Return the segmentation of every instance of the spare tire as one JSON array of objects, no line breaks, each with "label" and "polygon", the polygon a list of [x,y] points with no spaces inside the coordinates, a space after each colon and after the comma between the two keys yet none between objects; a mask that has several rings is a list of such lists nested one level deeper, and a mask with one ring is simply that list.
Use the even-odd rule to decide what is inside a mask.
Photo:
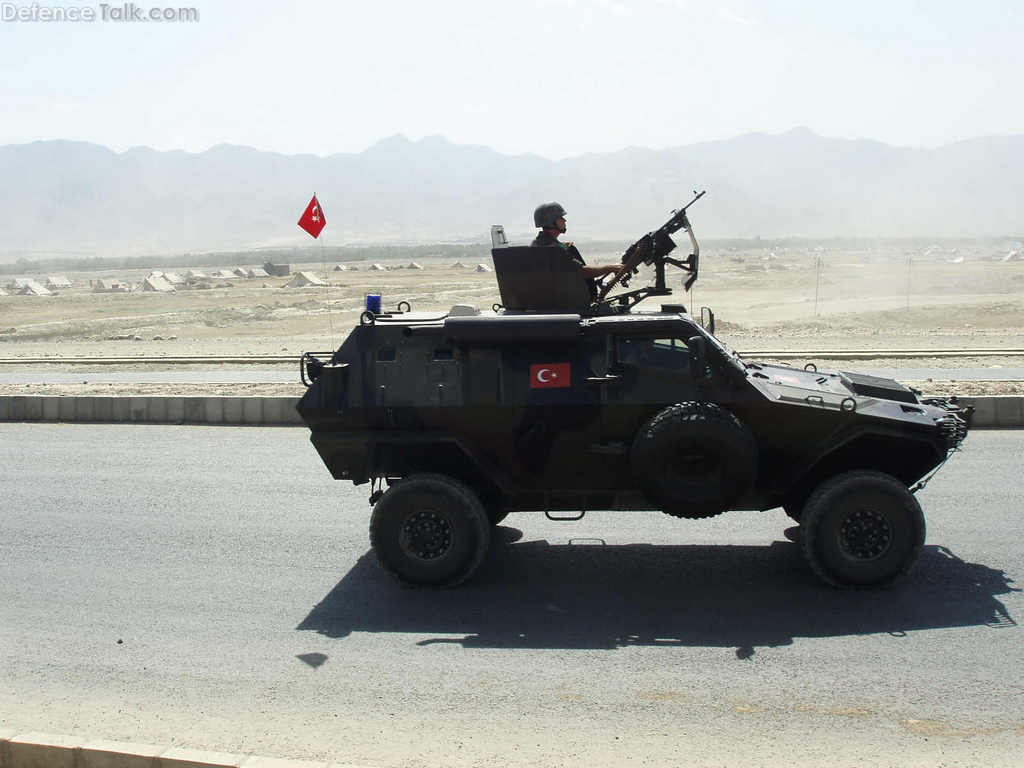
[{"label": "spare tire", "polygon": [[736,416],[716,404],[700,402],[683,402],[665,408],[653,416],[637,433],[631,451],[632,474],[637,485],[655,506],[676,517],[699,518],[711,517],[727,510],[754,482],[757,472],[757,449],[752,435]]}]

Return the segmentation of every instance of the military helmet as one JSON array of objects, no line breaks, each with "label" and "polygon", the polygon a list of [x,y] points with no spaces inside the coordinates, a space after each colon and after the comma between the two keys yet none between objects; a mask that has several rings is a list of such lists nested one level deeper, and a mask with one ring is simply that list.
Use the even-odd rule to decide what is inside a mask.
[{"label": "military helmet", "polygon": [[563,217],[567,214],[565,210],[558,202],[548,202],[540,205],[535,209],[534,216],[535,227],[544,228],[554,227],[556,220]]}]

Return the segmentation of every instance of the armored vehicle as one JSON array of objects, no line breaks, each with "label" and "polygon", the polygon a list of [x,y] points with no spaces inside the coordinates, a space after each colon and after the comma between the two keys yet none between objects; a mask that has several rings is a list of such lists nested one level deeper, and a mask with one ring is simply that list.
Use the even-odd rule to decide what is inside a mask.
[{"label": "armored vehicle", "polygon": [[[334,478],[370,486],[370,540],[381,564],[406,584],[455,585],[469,578],[485,558],[493,527],[510,512],[541,511],[560,519],[576,519],[589,510],[658,510],[680,518],[707,518],[729,510],[757,511],[781,507],[800,524],[802,548],[811,567],[828,585],[863,588],[889,583],[909,570],[924,542],[925,520],[914,494],[965,438],[967,414],[953,400],[925,399],[896,381],[859,374],[765,365],[743,359],[714,335],[714,314],[705,307],[696,318],[681,304],[662,304],[658,310],[634,310],[641,299],[671,294],[665,283],[666,265],[683,269],[687,289],[698,276],[699,247],[683,207],[660,229],[641,238],[623,255],[624,271],[600,286],[589,285],[563,248],[509,246],[500,227],[492,228],[493,257],[502,303],[487,311],[458,306],[449,312],[413,312],[406,301],[390,312],[373,305],[328,361],[304,354],[301,375],[308,387],[297,408],[311,430],[311,441]],[[671,258],[673,233],[681,228],[689,235],[693,251],[684,261]],[[654,268],[654,285],[617,293],[645,265]]]}]

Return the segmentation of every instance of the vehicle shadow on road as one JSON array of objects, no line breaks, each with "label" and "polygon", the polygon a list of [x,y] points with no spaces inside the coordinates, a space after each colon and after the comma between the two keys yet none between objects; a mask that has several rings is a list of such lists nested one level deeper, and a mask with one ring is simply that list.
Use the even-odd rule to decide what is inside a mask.
[{"label": "vehicle shadow on road", "polygon": [[995,628],[1017,624],[997,596],[1018,591],[1003,571],[962,560],[944,546],[926,546],[911,574],[892,588],[869,591],[839,591],[820,584],[806,566],[798,545],[778,540],[766,546],[633,544],[608,546],[593,538],[554,546],[546,541],[514,541],[519,531],[501,526],[495,531],[506,540],[505,546],[495,546],[484,568],[471,583],[457,589],[414,589],[401,586],[380,568],[373,553],[368,551],[297,627],[339,639],[353,632],[400,632],[419,636],[415,644],[455,643],[468,647],[607,649],[636,645],[735,647],[738,658],[750,657],[757,647],[785,646],[798,637],[824,637],[886,633],[898,636],[912,630],[986,625]]}]

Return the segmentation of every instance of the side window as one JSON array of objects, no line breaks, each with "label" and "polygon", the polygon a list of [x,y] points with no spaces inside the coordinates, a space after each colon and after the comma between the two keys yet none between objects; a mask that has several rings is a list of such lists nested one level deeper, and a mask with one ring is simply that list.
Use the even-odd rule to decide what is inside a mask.
[{"label": "side window", "polygon": [[618,339],[616,345],[616,362],[624,364],[651,366],[674,370],[681,370],[689,367],[689,352],[687,346],[680,338],[635,338],[624,337]]}]

